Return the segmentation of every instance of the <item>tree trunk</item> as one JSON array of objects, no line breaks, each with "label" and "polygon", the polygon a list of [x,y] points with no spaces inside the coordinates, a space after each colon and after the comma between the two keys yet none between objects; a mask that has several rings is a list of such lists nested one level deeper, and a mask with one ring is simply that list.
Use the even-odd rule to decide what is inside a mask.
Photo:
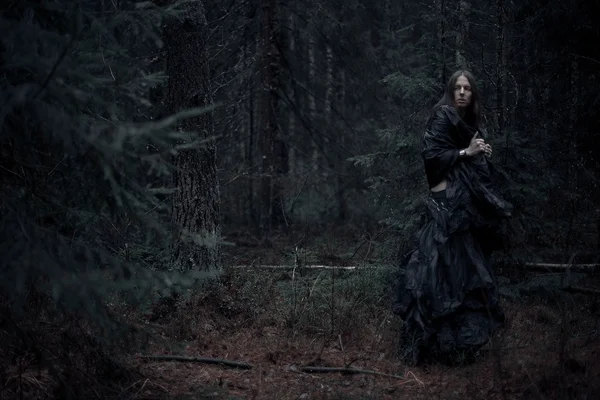
[{"label": "tree trunk", "polygon": [[[198,138],[191,132],[199,132],[199,139],[209,139],[198,148],[181,150],[174,158],[175,170],[173,175],[175,190],[173,197],[172,222],[176,230],[172,247],[172,260],[174,268],[184,271],[196,269],[206,270],[217,268],[219,263],[219,249],[217,242],[220,235],[219,210],[220,196],[216,164],[216,147],[213,139],[213,123],[211,114],[207,113],[198,117],[190,118],[181,122],[178,127],[181,132],[188,133],[188,139],[177,144],[189,143]],[[212,104],[209,76],[208,54],[206,46],[207,24],[202,3],[196,3],[188,6],[182,19],[170,21],[164,35],[167,52],[167,63],[166,70],[169,77],[167,86],[166,103],[167,108],[171,113]]]},{"label": "tree trunk", "polygon": [[505,61],[506,63],[504,44],[504,0],[497,0],[497,18],[496,59],[497,64],[496,81],[496,104],[497,134],[498,136],[502,136],[504,132],[505,104],[504,88],[505,76]]},{"label": "tree trunk", "polygon": [[[241,101],[237,108],[239,113],[238,117],[240,120],[238,133],[240,137],[237,157],[241,160],[241,167],[239,172],[242,176],[246,173],[246,179],[250,180],[249,171],[251,164],[247,158],[248,151],[247,140],[249,135],[247,129],[247,119],[245,102]],[[236,202],[237,208],[236,213],[241,219],[243,221],[247,223],[247,197],[246,188],[244,185],[240,185],[236,192]],[[244,78],[240,78],[240,82],[241,84]]]},{"label": "tree trunk", "polygon": [[[338,154],[342,155],[337,157],[339,160],[339,164],[337,168],[338,173],[336,181],[337,187],[338,219],[343,222],[348,217],[348,205],[345,187],[347,179],[346,174],[346,158],[345,154],[346,142],[346,130],[341,130],[339,140],[341,144]],[[337,89],[337,105],[342,121],[345,121],[346,79],[345,70],[340,67],[339,74],[339,86]]]},{"label": "tree trunk", "polygon": [[440,70],[440,74],[439,78],[442,85],[445,87],[446,83],[446,60],[445,29],[446,9],[445,0],[435,0],[436,7],[439,13],[439,17],[437,31],[440,55],[441,66]]},{"label": "tree trunk", "polygon": [[[307,89],[308,87],[307,95],[309,115],[309,123],[311,126],[315,124],[316,120],[316,101],[314,93],[316,89],[316,64],[315,51],[316,45],[313,33],[309,31],[309,37],[307,50],[308,52],[308,78]],[[318,172],[319,166],[319,144],[313,130],[312,137],[312,165],[310,170],[314,173]]]},{"label": "tree trunk", "polygon": [[459,21],[460,19],[459,27],[456,38],[455,61],[457,68],[462,69],[467,68],[467,61],[465,55],[465,37],[467,36],[469,25],[470,4],[468,0],[459,0]]},{"label": "tree trunk", "polygon": [[[326,84],[324,104],[324,119],[325,135],[332,131],[332,107],[334,88],[333,89],[334,82],[333,78],[334,66],[333,50],[328,43],[326,46]],[[325,155],[328,159],[329,169],[334,170],[336,165],[332,165],[337,161],[334,154],[332,154],[329,144],[329,140],[327,136],[323,136],[323,150]],[[322,176],[327,177],[328,173],[327,169],[322,169]]]},{"label": "tree trunk", "polygon": [[282,148],[278,132],[278,126],[276,118],[278,79],[278,67],[279,63],[278,50],[275,34],[276,0],[262,0],[262,77],[261,128],[260,145],[262,157],[261,166],[261,200],[260,227],[262,243],[267,245],[271,244],[272,224],[279,197],[278,183],[275,177],[276,172],[276,166],[282,159]]},{"label": "tree trunk", "polygon": [[254,164],[255,166],[254,159],[255,161],[254,152],[256,139],[255,138],[256,134],[255,125],[255,109],[254,96],[255,98],[254,84],[253,80],[250,80],[249,85],[249,92],[248,101],[249,115],[248,126],[249,130],[247,156],[248,170],[249,175],[247,193],[247,208],[248,226],[260,229],[258,225],[258,221],[255,203]]},{"label": "tree trunk", "polygon": [[[294,179],[296,176],[296,167],[297,161],[296,150],[293,144],[295,139],[296,125],[296,118],[295,109],[290,109],[288,116],[289,120],[288,121],[288,174]],[[296,50],[295,31],[295,21],[294,14],[290,12],[289,19],[289,54],[294,55]],[[291,87],[291,99],[295,99],[295,82],[293,76],[290,83]],[[291,104],[292,108],[296,106],[296,104]]]},{"label": "tree trunk", "polygon": [[577,239],[573,234],[574,226],[578,215],[579,207],[578,195],[580,190],[578,177],[581,169],[578,158],[578,136],[575,129],[577,118],[578,88],[578,64],[576,60],[572,60],[568,66],[569,86],[568,92],[569,98],[568,123],[568,139],[567,143],[569,151],[568,163],[568,174],[566,178],[566,185],[569,194],[571,207],[570,212],[570,221],[567,233],[565,236],[565,254],[569,255],[574,247]]}]

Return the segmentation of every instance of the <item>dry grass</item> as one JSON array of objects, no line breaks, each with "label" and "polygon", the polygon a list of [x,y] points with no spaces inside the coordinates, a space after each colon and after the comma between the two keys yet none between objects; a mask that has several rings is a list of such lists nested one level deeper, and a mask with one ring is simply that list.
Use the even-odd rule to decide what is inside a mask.
[{"label": "dry grass", "polygon": [[[154,343],[148,353],[211,357],[248,362],[254,365],[254,369],[242,371],[201,364],[165,362],[143,362],[134,357],[130,367],[139,368],[148,381],[139,382],[135,398],[174,398],[185,395],[190,398],[297,399],[395,399],[399,398],[422,399],[575,399],[600,398],[600,366],[596,361],[600,347],[598,336],[598,322],[586,307],[587,298],[582,297],[577,305],[569,310],[569,335],[564,366],[558,366],[561,317],[553,306],[540,302],[529,304],[505,303],[508,322],[491,346],[499,348],[499,358],[490,347],[476,364],[462,367],[433,366],[408,369],[397,360],[396,353],[399,324],[392,316],[380,318],[387,310],[372,318],[359,313],[354,321],[355,330],[346,335],[302,330],[293,332],[282,317],[278,300],[275,296],[250,322],[242,313],[226,319],[218,312],[218,302],[197,302],[187,312],[195,313],[205,322],[198,327],[193,339],[173,346]],[[400,376],[404,379],[366,375],[321,374],[300,372],[300,367],[308,365],[343,367],[347,366]]]},{"label": "dry grass", "polygon": [[[83,398],[112,399],[323,399],[349,400],[370,399],[600,399],[600,318],[600,302],[591,296],[577,295],[567,304],[538,299],[519,302],[503,302],[508,319],[504,328],[475,364],[461,367],[432,366],[408,368],[400,363],[396,354],[401,322],[392,315],[385,294],[377,289],[386,283],[382,276],[366,275],[362,277],[297,276],[292,279],[288,274],[231,272],[222,283],[153,322],[135,310],[115,310],[135,325],[154,332],[153,338],[143,352],[130,349],[130,353],[111,354],[123,368],[121,377],[108,373],[115,369],[103,364],[100,350],[87,336],[90,332],[74,320],[63,326],[32,325],[26,328],[37,342],[47,343],[45,350],[63,363],[54,370],[39,367],[33,354],[26,349],[16,353],[16,346],[6,347],[0,371],[0,399],[39,399],[60,398],[60,387],[68,383],[80,388]],[[237,370],[196,363],[141,361],[141,354],[174,354],[195,357],[211,357],[253,363],[252,370]],[[352,367],[395,376],[301,372],[302,366]],[[564,356],[559,364],[561,347]]]},{"label": "dry grass", "polygon": [[[500,346],[500,375],[493,350],[489,349],[477,363],[469,366],[452,368],[439,365],[409,369],[397,361],[396,353],[399,324],[392,316],[382,321],[356,319],[356,329],[350,334],[333,336],[323,333],[292,332],[282,319],[266,315],[278,312],[276,301],[270,309],[264,308],[255,320],[249,321],[241,314],[226,319],[220,312],[216,302],[198,302],[186,310],[205,322],[197,327],[192,337],[185,340],[173,338],[181,329],[171,329],[167,320],[162,326],[152,325],[156,332],[161,332],[146,350],[144,354],[173,354],[220,358],[249,362],[255,366],[250,370],[225,369],[219,366],[189,363],[143,361],[133,354],[125,364],[137,378],[119,382],[112,390],[113,398],[144,399],[341,399],[583,399],[600,398],[600,365],[596,362],[600,349],[598,322],[585,306],[586,297],[580,303],[568,313],[570,331],[564,366],[558,367],[560,316],[551,305],[539,303],[525,305],[513,303],[505,304],[509,321],[494,345]],[[57,384],[46,369],[40,371],[26,364],[20,371],[16,365],[6,369],[1,391],[3,399],[16,398],[41,399],[52,398]],[[401,377],[401,379],[381,376],[303,373],[300,368],[307,365],[347,367],[370,370]],[[98,388],[97,397],[90,388],[91,398],[107,398]]]}]

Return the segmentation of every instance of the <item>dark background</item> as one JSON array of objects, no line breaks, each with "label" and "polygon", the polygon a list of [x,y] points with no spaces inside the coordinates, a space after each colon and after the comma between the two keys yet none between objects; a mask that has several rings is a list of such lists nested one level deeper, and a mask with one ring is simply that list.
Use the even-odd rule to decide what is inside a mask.
[{"label": "dark background", "polygon": [[[351,329],[382,329],[380,346],[392,366],[398,322],[388,326],[390,278],[422,222],[427,187],[420,154],[420,140],[429,110],[437,102],[451,73],[465,67],[478,78],[495,166],[502,172],[502,189],[516,209],[508,224],[506,248],[494,255],[504,297],[515,321],[543,320],[549,336],[537,341],[556,353],[551,374],[538,363],[529,382],[501,381],[517,393],[543,397],[530,383],[558,382],[556,392],[576,398],[588,388],[569,389],[568,364],[581,373],[571,381],[596,379],[584,360],[569,352],[570,336],[597,343],[598,286],[594,266],[600,255],[599,148],[596,139],[600,113],[600,37],[598,1],[363,0],[279,1],[274,0],[136,1],[112,0],[52,1],[7,1],[0,18],[0,185],[0,293],[2,342],[7,344],[0,373],[1,396],[82,397],[95,381],[104,397],[145,396],[141,389],[130,385],[153,373],[131,363],[130,352],[140,347],[140,323],[171,330],[164,337],[200,341],[201,327],[214,326],[215,343],[232,336],[234,319],[246,330],[275,326],[280,337],[327,337],[319,352],[341,339],[360,345]],[[299,270],[307,264],[373,267],[381,272],[340,276],[330,270],[314,275]],[[38,386],[22,378],[31,366],[38,368]],[[231,266],[281,265],[282,270],[250,270]],[[509,334],[539,331],[523,324],[509,328]]]}]

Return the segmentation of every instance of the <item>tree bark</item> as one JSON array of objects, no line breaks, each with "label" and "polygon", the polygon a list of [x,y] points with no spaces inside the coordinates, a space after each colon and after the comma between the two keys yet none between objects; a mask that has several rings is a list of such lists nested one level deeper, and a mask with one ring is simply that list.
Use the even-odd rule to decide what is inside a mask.
[{"label": "tree bark", "polygon": [[[288,121],[288,175],[294,178],[297,176],[296,172],[297,160],[296,149],[292,144],[294,143],[296,130],[296,116],[295,111],[291,108],[288,115],[289,120]],[[292,11],[289,16],[288,28],[289,40],[288,38],[289,48],[289,54],[294,55],[296,50],[295,29],[295,18]],[[290,98],[295,99],[295,82],[293,76],[290,80],[291,92]],[[292,107],[296,106],[294,103]]]},{"label": "tree bark", "polygon": [[[216,147],[213,138],[213,121],[210,112],[200,116],[183,120],[179,124],[178,129],[188,137],[184,140],[180,140],[177,144],[186,144],[198,139],[205,139],[204,143],[196,147],[179,151],[174,157],[175,168],[173,178],[175,189],[172,207],[172,222],[176,231],[172,245],[171,259],[174,267],[182,271],[216,269],[219,263],[219,248],[217,241],[220,235],[219,208],[220,195],[216,164]],[[208,55],[206,44],[207,24],[202,3],[189,4],[181,19],[169,21],[164,36],[167,53],[167,63],[166,70],[169,77],[165,102],[168,110],[173,113],[192,108],[212,105],[209,77]]]},{"label": "tree bark", "polygon": [[465,38],[467,35],[469,27],[470,2],[466,0],[459,0],[459,29],[456,38],[455,61],[456,67],[460,69],[464,69],[468,67],[467,62],[465,55]]},{"label": "tree bark", "polygon": [[[345,221],[348,216],[348,204],[345,187],[347,179],[347,172],[345,151],[346,145],[346,129],[340,131],[340,135],[339,139],[341,147],[338,151],[339,156],[337,157],[339,165],[336,168],[338,172],[336,182],[337,187],[338,219],[340,221]],[[338,79],[339,85],[337,89],[337,107],[343,121],[346,117],[345,105],[346,99],[346,76],[344,67],[339,67],[339,77]]]},{"label": "tree bark", "polygon": [[438,41],[440,45],[439,52],[440,50],[440,59],[441,63],[440,74],[439,79],[444,88],[446,84],[446,55],[445,33],[446,25],[445,27],[446,11],[446,7],[445,0],[435,0],[436,7],[439,12],[439,17],[437,29]]},{"label": "tree bark", "polygon": [[497,0],[497,18],[496,59],[497,66],[496,77],[496,104],[497,134],[498,136],[502,136],[504,132],[505,118],[505,97],[504,93],[505,71],[505,63],[506,63],[504,43],[505,36],[504,27],[504,0]]},{"label": "tree bark", "polygon": [[[315,55],[316,43],[313,32],[309,32],[307,52],[308,62],[308,81],[307,86],[308,90],[307,95],[309,115],[309,124],[314,125],[316,121],[316,99],[314,93],[316,89],[316,59]],[[312,164],[310,169],[313,173],[317,173],[319,168],[319,144],[316,136],[313,136],[311,143],[312,143]]]},{"label": "tree bark", "polygon": [[[327,133],[332,131],[332,112],[334,88],[334,61],[333,50],[330,44],[326,43],[326,74],[324,106],[324,126]],[[323,138],[323,149],[325,156],[329,161],[329,169],[334,170],[336,165],[332,165],[337,161],[336,158],[332,153],[329,145],[330,143],[326,134]],[[324,177],[328,177],[328,171],[324,168],[320,174]]]},{"label": "tree bark", "polygon": [[280,192],[276,174],[282,172],[279,165],[283,163],[283,147],[279,135],[276,117],[279,64],[278,48],[276,41],[275,23],[277,9],[275,0],[262,0],[262,89],[261,114],[261,128],[260,145],[262,157],[261,166],[261,194],[260,233],[263,244],[269,245],[271,241],[272,227]]},{"label": "tree bark", "polygon": [[257,208],[255,205],[255,183],[254,179],[255,153],[256,134],[255,123],[255,104],[254,100],[255,96],[254,84],[253,80],[250,80],[249,85],[249,92],[248,101],[249,115],[248,126],[249,130],[247,156],[248,169],[249,175],[247,193],[247,208],[248,226],[260,229],[258,225]]}]

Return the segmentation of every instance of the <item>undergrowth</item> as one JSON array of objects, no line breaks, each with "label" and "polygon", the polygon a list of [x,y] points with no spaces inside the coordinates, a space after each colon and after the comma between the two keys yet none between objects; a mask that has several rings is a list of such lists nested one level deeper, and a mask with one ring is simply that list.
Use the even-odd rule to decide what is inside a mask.
[{"label": "undergrowth", "polygon": [[386,323],[390,318],[391,281],[393,267],[363,266],[353,270],[310,270],[303,267],[268,271],[258,269],[228,268],[216,282],[200,294],[185,301],[174,313],[165,316],[164,323],[185,326],[175,337],[182,339],[195,337],[195,328],[209,317],[218,320],[220,324],[234,325],[238,328],[275,326],[291,337],[301,334],[348,338],[361,334],[361,328]]},{"label": "undergrowth", "polygon": [[[357,357],[376,368],[380,356],[400,370],[404,368],[397,356],[402,321],[392,315],[390,308],[390,281],[395,271],[394,267],[364,267],[354,270],[311,270],[302,267],[270,270],[235,268],[226,269],[217,284],[195,297],[178,311],[158,322],[172,330],[173,339],[198,344],[199,354],[232,354],[231,343],[241,341],[246,355],[238,355],[242,361],[259,362],[262,358],[279,360],[284,356],[273,353],[272,348],[293,353],[302,345],[307,365],[342,366],[335,352],[344,352],[343,363],[349,363]],[[562,292],[559,296],[552,280],[545,282],[542,278],[531,277],[522,284],[512,284],[505,279],[501,281],[502,301],[508,320],[494,341],[484,348],[474,364],[449,368],[433,364],[415,374],[451,374],[457,386],[467,388],[456,393],[472,398],[512,398],[521,397],[531,399],[586,399],[600,389],[597,381],[594,352],[600,351],[598,316],[600,307],[594,298]],[[273,341],[268,353],[260,356],[262,340]],[[452,393],[437,390],[441,398]],[[488,382],[479,380],[476,376],[485,376]],[[538,288],[544,284],[550,287],[542,291]],[[573,275],[571,283],[580,282]]]}]

